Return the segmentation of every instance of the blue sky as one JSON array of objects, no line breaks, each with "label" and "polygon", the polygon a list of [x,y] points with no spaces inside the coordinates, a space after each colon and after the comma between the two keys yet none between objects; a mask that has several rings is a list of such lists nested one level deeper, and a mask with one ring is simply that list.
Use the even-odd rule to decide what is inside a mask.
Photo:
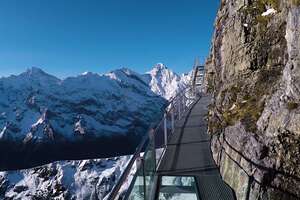
[{"label": "blue sky", "polygon": [[76,75],[86,71],[102,73],[121,67],[128,67],[140,73],[147,71],[157,62],[162,62],[178,73],[189,71],[196,55],[203,63],[209,51],[215,16],[220,0],[25,0],[0,0],[0,76],[5,76],[22,72],[31,66],[39,67],[52,74],[62,77]]}]

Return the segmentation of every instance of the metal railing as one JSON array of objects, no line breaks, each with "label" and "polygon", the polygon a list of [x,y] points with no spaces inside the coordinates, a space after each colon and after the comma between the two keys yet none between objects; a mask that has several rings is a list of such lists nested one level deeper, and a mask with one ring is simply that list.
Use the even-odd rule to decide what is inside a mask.
[{"label": "metal railing", "polygon": [[152,129],[145,135],[129,163],[120,178],[118,182],[112,190],[108,199],[110,200],[137,199],[151,199],[155,189],[155,172],[162,158],[168,144],[168,140],[175,130],[175,123],[180,120],[181,120],[185,113],[196,99],[200,97],[200,93],[197,93],[192,86],[190,86],[171,99],[166,107],[163,117],[156,127]]}]

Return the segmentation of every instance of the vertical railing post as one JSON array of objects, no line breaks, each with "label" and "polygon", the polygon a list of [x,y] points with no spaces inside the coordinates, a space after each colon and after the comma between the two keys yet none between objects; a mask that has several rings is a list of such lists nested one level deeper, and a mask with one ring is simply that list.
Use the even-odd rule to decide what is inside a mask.
[{"label": "vertical railing post", "polygon": [[188,97],[186,93],[185,100],[186,98],[185,103],[187,109],[188,107]]},{"label": "vertical railing post", "polygon": [[[142,174],[142,181],[141,179],[142,183],[141,182],[142,186],[143,187],[138,188],[140,189],[138,190],[141,195],[143,194],[145,200],[146,198],[146,181],[145,170],[144,166],[145,168],[144,158],[139,155],[141,154],[139,154],[136,159],[136,170],[142,169],[141,174],[142,172],[141,176]],[[114,200],[118,199],[116,198],[114,199]],[[143,191],[140,190],[142,189]],[[119,199],[119,196],[118,198]]]},{"label": "vertical railing post", "polygon": [[146,176],[145,165],[145,161],[143,157],[141,160],[142,164],[143,174],[143,183],[144,197],[145,200],[147,199],[147,192],[146,189],[147,191],[146,182]]},{"label": "vertical railing post", "polygon": [[172,130],[173,134],[175,130],[175,115],[174,111],[175,113],[174,106],[175,105],[172,105],[171,110],[171,122]]},{"label": "vertical railing post", "polygon": [[167,137],[168,139],[167,132],[167,115],[165,111],[164,118],[164,133],[165,147],[167,146]]},{"label": "vertical railing post", "polygon": [[156,130],[152,129],[149,131],[149,135],[150,143],[149,143],[151,146],[151,140],[152,142],[152,146],[151,151],[153,151],[153,155],[155,168],[156,168],[156,163],[157,165],[156,160],[156,146],[155,135],[155,131]]},{"label": "vertical railing post", "polygon": [[186,96],[187,95],[183,94],[183,101],[184,113],[186,110]]},{"label": "vertical railing post", "polygon": [[182,117],[185,111],[184,100],[184,94],[182,94],[181,102],[182,112]]},{"label": "vertical railing post", "polygon": [[178,118],[180,121],[181,117],[181,98],[179,95],[178,108]]}]

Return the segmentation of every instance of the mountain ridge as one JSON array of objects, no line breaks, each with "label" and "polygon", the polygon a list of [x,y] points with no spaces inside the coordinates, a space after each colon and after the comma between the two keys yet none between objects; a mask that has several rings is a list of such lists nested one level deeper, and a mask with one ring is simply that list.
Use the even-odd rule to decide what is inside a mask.
[{"label": "mountain ridge", "polygon": [[[150,125],[155,123],[161,116],[163,109],[171,95],[175,95],[179,88],[185,87],[185,83],[181,81],[180,77],[165,67],[157,65],[153,68],[160,73],[155,77],[148,74],[139,74],[127,68],[122,68],[103,74],[88,72],[77,76],[60,79],[53,76],[36,67],[29,69],[23,73],[3,78],[0,78],[0,90],[3,94],[0,98],[0,136],[1,150],[10,152],[18,157],[25,151],[28,156],[36,155],[40,158],[30,158],[30,160],[43,160],[43,154],[47,152],[47,147],[55,150],[56,145],[62,145],[62,150],[65,143],[76,144],[77,149],[81,149],[82,144],[93,144],[86,148],[86,153],[77,158],[72,156],[72,151],[68,152],[62,151],[69,156],[61,156],[58,152],[50,157],[60,157],[57,159],[77,159],[92,158],[96,155],[112,157],[122,154],[129,154],[139,142],[139,138],[146,133]],[[96,139],[103,146],[107,144],[113,144],[114,139],[118,144],[123,140],[129,142],[132,147],[125,151],[125,145],[117,145],[121,148],[112,150],[111,146],[102,152],[97,147]],[[150,80],[164,80],[163,91],[173,90],[169,93],[159,93],[153,89]],[[0,169],[10,162],[15,159],[7,157],[0,155]],[[43,162],[21,167],[23,168],[43,164]],[[169,83],[174,83],[175,87],[168,87]],[[36,149],[43,149],[40,154]],[[88,154],[93,151],[92,157]]]}]

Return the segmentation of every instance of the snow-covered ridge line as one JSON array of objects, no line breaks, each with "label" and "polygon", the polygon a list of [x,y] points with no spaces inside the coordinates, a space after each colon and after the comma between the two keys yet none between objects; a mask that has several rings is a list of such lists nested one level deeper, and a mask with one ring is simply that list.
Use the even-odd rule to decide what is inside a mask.
[{"label": "snow-covered ridge line", "polygon": [[[188,76],[179,76],[170,70],[163,64],[158,64],[148,73],[144,74],[140,74],[126,68],[118,69],[102,75],[95,73],[89,72],[73,77],[69,77],[62,80],[43,71],[37,68],[32,68],[21,74],[16,76],[15,75],[0,79],[0,142],[15,142],[22,143],[18,146],[24,146],[36,150],[35,144],[42,148],[41,143],[46,143],[53,146],[59,143],[61,144],[67,142],[71,143],[85,141],[92,142],[94,138],[104,140],[104,139],[113,140],[112,138],[118,137],[121,142],[121,138],[131,138],[129,143],[134,146],[151,125],[160,117],[162,109],[166,105],[166,100],[170,98],[183,88],[187,82]],[[16,154],[20,154],[18,149],[24,148],[13,149],[15,144],[6,144],[8,149],[3,149],[3,151]],[[0,153],[0,161],[6,157]],[[11,162],[8,158],[1,163]],[[40,155],[37,151],[32,155]],[[0,152],[4,146],[0,145]],[[77,159],[72,157],[67,159]],[[12,148],[11,152],[8,150]]]},{"label": "snow-covered ridge line", "polygon": [[[0,141],[20,141],[24,144],[34,149],[44,143],[48,145],[59,141],[76,142],[91,138],[106,137],[118,141],[109,147],[97,144],[97,150],[102,151],[124,152],[120,146],[127,146],[133,143],[130,139],[138,142],[138,137],[145,133],[149,125],[159,118],[167,99],[171,98],[191,81],[188,75],[180,76],[170,70],[164,65],[159,63],[149,72],[145,74],[140,74],[126,68],[115,70],[103,75],[87,72],[77,76],[59,79],[37,68],[30,69],[20,75],[0,78],[0,100]],[[4,172],[0,172],[0,198],[23,199],[43,198],[64,199],[105,199],[123,171],[130,159],[130,155],[118,158],[75,161],[61,161],[35,168],[24,170]],[[2,160],[8,157],[1,154],[7,154],[9,149],[0,150],[0,163],[6,163],[10,160]],[[82,150],[87,147],[87,143],[83,143]],[[13,160],[13,155],[8,159]],[[46,153],[41,155],[45,157]]]}]

